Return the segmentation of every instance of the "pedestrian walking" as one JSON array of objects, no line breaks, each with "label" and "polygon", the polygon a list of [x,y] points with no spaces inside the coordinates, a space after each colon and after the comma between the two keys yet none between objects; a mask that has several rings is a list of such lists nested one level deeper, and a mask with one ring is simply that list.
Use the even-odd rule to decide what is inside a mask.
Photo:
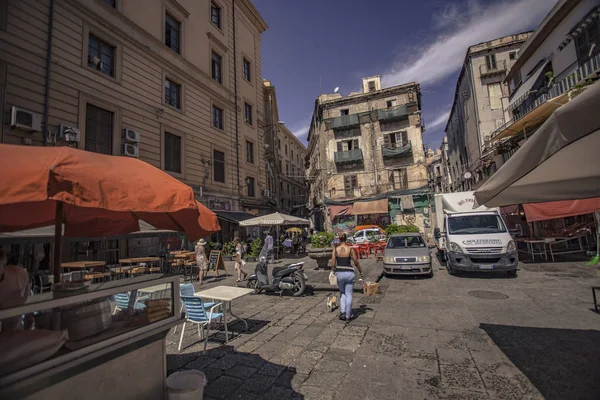
[{"label": "pedestrian walking", "polygon": [[266,234],[265,243],[267,247],[267,258],[268,262],[273,263],[274,261],[273,257],[274,243],[273,237],[271,236],[270,231],[266,231]]},{"label": "pedestrian walking", "polygon": [[206,251],[205,249],[206,243],[204,239],[200,239],[196,244],[195,248],[196,256],[196,262],[199,269],[199,284],[202,285],[203,281],[204,275],[208,269],[208,260],[206,256]]},{"label": "pedestrian walking", "polygon": [[340,293],[340,314],[339,319],[348,322],[356,317],[352,314],[352,303],[353,287],[356,276],[355,271],[351,264],[353,262],[362,279],[363,273],[355,251],[347,243],[347,237],[344,232],[339,236],[340,244],[333,249],[332,256],[332,268],[335,273]]},{"label": "pedestrian walking", "polygon": [[235,236],[234,240],[235,248],[235,262],[234,266],[236,270],[237,274],[237,278],[236,282],[242,282],[242,274],[245,281],[247,275],[242,268],[245,263],[243,259],[243,252],[244,254],[243,246],[240,242],[239,238]]}]

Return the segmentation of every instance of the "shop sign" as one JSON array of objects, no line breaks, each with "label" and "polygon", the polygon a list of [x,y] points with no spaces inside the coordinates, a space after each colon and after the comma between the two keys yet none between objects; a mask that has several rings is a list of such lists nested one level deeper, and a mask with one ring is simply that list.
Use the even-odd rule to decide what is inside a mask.
[{"label": "shop sign", "polygon": [[223,201],[219,199],[214,198],[210,198],[208,201],[209,209],[213,210],[222,211],[230,211],[231,209],[231,203],[228,201]]}]

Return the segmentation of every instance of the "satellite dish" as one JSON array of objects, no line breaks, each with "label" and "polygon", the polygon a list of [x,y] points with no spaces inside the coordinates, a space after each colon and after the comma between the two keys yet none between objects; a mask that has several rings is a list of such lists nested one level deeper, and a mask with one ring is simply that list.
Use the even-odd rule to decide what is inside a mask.
[{"label": "satellite dish", "polygon": [[339,87],[337,87],[334,89],[334,93],[337,93],[339,91]]},{"label": "satellite dish", "polygon": [[473,175],[469,172],[467,172],[464,174],[464,178],[466,179],[470,179],[472,176]]}]

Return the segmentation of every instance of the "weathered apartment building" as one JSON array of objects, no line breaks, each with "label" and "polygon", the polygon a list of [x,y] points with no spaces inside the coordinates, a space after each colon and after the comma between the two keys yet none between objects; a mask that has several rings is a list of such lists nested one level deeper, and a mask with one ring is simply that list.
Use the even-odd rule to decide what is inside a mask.
[{"label": "weathered apartment building", "polygon": [[507,113],[509,90],[504,80],[508,71],[516,61],[518,50],[531,33],[527,32],[508,36],[477,44],[469,47],[457,82],[453,103],[445,131],[448,143],[449,170],[452,182],[451,191],[470,190],[481,180],[492,172],[479,162],[492,133],[507,122],[511,118]]},{"label": "weathered apartment building", "polygon": [[357,225],[374,223],[383,226],[393,222],[423,225],[427,207],[427,172],[422,138],[423,128],[421,117],[421,97],[419,83],[410,83],[382,89],[379,76],[363,78],[363,90],[344,97],[338,93],[321,95],[316,100],[310,129],[306,171],[309,187],[308,206],[314,227],[318,230],[350,231]]},{"label": "weathered apartment building", "polygon": [[306,215],[307,188],[304,167],[304,160],[306,156],[306,146],[286,127],[284,122],[279,120],[279,116],[275,86],[265,79],[264,83],[265,119],[265,155],[267,163],[267,192],[265,196],[275,209],[287,214],[302,216]]},{"label": "weathered apartment building", "polygon": [[260,40],[267,26],[250,1],[245,0],[36,0],[1,0],[0,5],[0,79],[2,143],[45,146],[66,145],[100,153],[137,157],[163,170],[191,186],[200,201],[219,214],[224,233],[233,233],[239,214],[232,211],[246,211],[256,214],[265,206],[261,194],[266,185],[263,138],[263,93]]}]

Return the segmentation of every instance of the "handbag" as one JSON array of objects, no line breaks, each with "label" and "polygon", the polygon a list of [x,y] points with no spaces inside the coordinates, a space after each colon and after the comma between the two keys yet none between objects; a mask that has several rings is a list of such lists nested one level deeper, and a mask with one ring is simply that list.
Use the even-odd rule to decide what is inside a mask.
[{"label": "handbag", "polygon": [[241,263],[241,265],[244,266],[246,265],[245,259],[244,261],[242,258]]},{"label": "handbag", "polygon": [[339,285],[338,284],[337,281],[337,277],[334,271],[331,271],[329,275],[329,281],[330,285],[335,286]]}]

